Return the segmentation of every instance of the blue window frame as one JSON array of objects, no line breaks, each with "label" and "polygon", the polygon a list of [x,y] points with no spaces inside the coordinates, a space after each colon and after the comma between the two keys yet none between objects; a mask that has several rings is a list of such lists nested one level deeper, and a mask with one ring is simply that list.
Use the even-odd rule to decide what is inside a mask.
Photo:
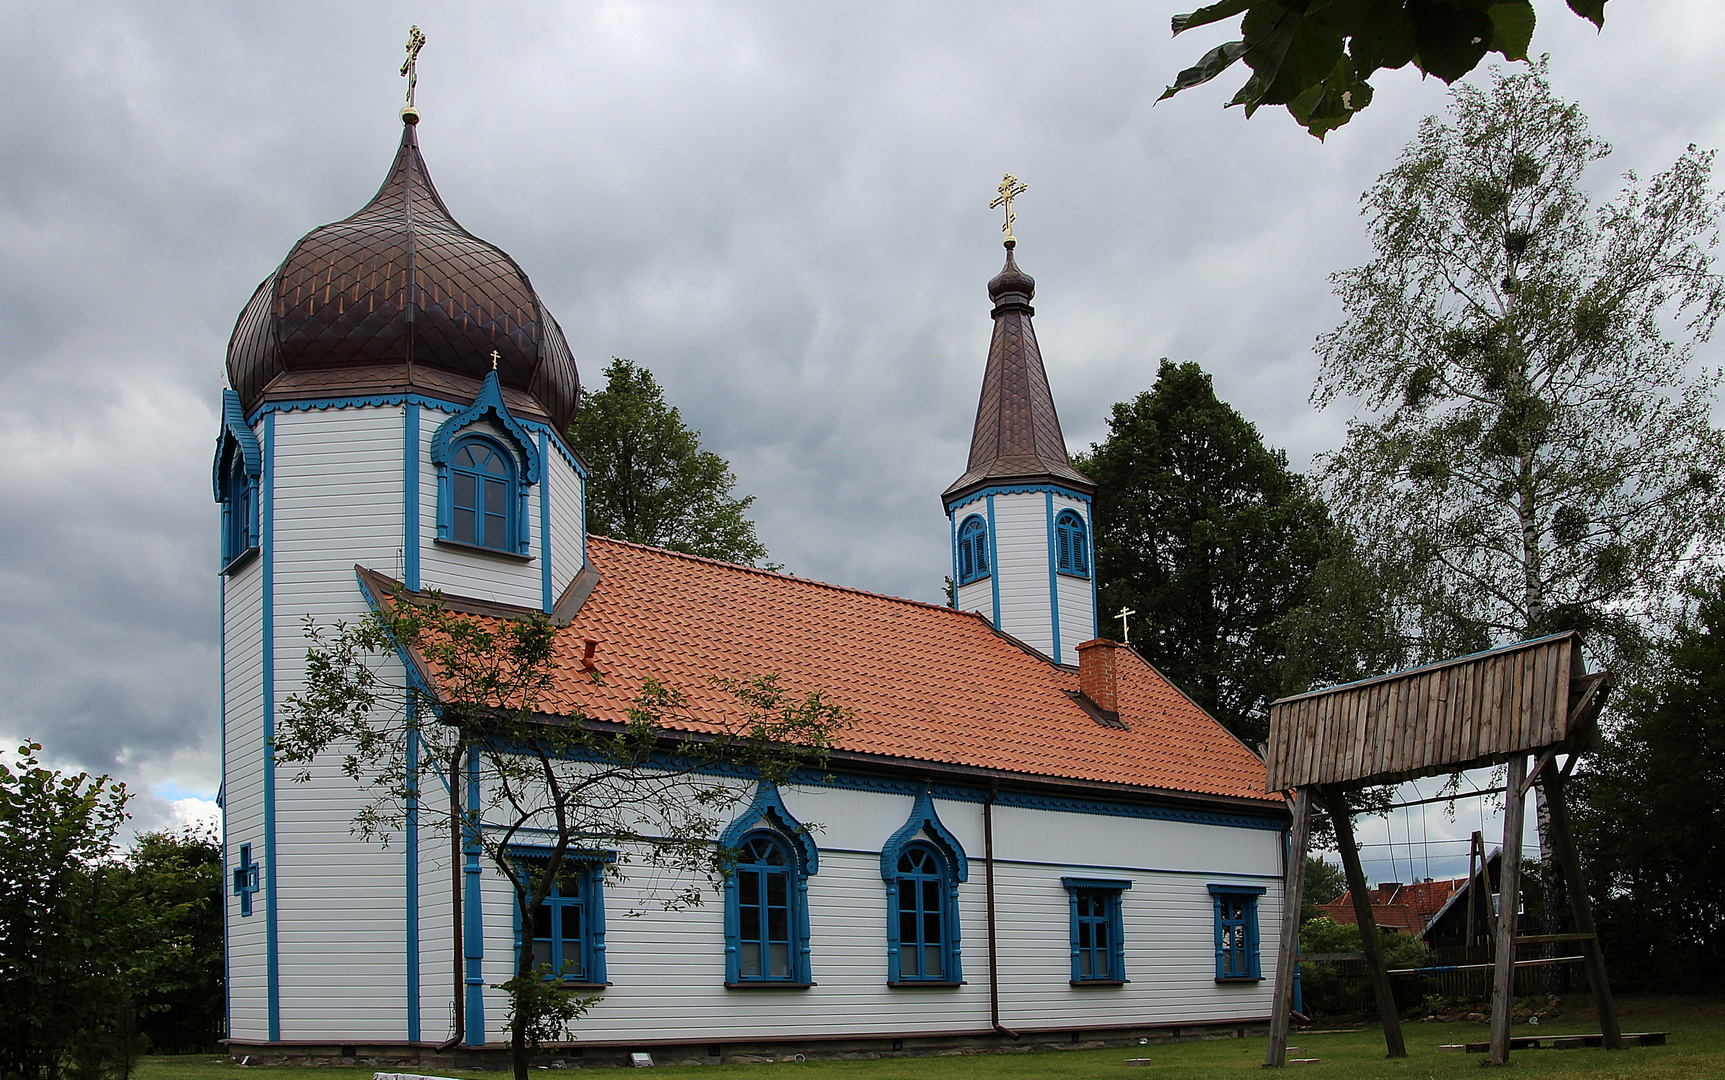
[{"label": "blue window frame", "polygon": [[1071,982],[1075,984],[1117,984],[1126,982],[1123,945],[1122,892],[1132,886],[1124,880],[1077,878],[1063,878],[1062,882],[1069,892],[1071,951],[1072,949]]},{"label": "blue window frame", "polygon": [[223,479],[223,523],[222,556],[225,567],[257,547],[256,536],[256,481],[247,473],[243,457],[238,452],[230,454]]},{"label": "blue window frame", "polygon": [[[548,965],[551,971],[547,977],[569,983],[598,984],[606,983],[603,895],[603,863],[611,857],[584,851],[566,853],[544,902],[535,911],[530,929],[535,965]],[[534,878],[548,867],[550,851],[533,848],[511,849],[510,856],[516,868]],[[515,911],[518,949],[522,930],[519,910]]]},{"label": "blue window frame", "polygon": [[1208,887],[1214,903],[1215,942],[1216,960],[1215,977],[1218,982],[1241,981],[1256,981],[1261,979],[1260,950],[1257,901],[1266,892],[1264,887],[1213,884]]},{"label": "blue window frame", "polygon": [[882,852],[882,875],[887,887],[888,920],[888,981],[890,985],[957,985],[963,981],[956,888],[967,879],[968,862],[958,841],[941,823],[935,811],[930,793],[926,787],[918,796],[908,820],[889,840]]},{"label": "blue window frame", "polygon": [[515,551],[517,468],[514,458],[500,443],[482,435],[468,435],[456,440],[450,460],[451,497],[450,538],[457,542],[502,551]]},{"label": "blue window frame", "polygon": [[721,834],[719,845],[733,860],[725,877],[726,984],[733,987],[812,986],[809,940],[808,879],[818,872],[818,852],[806,829],[787,811],[774,784],[762,783],[749,807]]},{"label": "blue window frame", "polygon": [[1056,517],[1055,528],[1057,547],[1057,568],[1062,573],[1084,577],[1090,576],[1090,562],[1087,529],[1082,517],[1074,510],[1068,509],[1060,512]]},{"label": "blue window frame", "polygon": [[253,895],[260,890],[259,866],[252,858],[252,848],[250,844],[242,844],[239,848],[237,864],[232,873],[232,892],[240,899],[240,916],[251,916],[253,909]]},{"label": "blue window frame", "polygon": [[989,576],[990,572],[987,526],[982,516],[973,514],[966,518],[958,529],[958,563],[959,585],[965,584]]}]

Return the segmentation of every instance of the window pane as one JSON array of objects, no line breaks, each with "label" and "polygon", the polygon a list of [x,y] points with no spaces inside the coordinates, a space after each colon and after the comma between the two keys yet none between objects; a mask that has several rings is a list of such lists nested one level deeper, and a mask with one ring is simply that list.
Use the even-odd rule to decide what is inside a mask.
[{"label": "window pane", "polygon": [[913,880],[903,880],[899,882],[898,898],[900,910],[906,912],[914,912],[916,908],[916,895],[917,883]]},{"label": "window pane", "polygon": [[534,941],[533,949],[534,965],[545,964],[554,964],[552,957],[552,943],[548,940]]},{"label": "window pane", "polygon": [[920,977],[921,973],[918,963],[920,948],[911,940],[901,941],[900,954],[900,978],[915,978]]},{"label": "window pane", "polygon": [[939,881],[923,881],[922,886],[922,907],[924,911],[937,912],[941,911],[940,886]]},{"label": "window pane", "polygon": [[740,936],[744,942],[759,941],[761,936],[761,926],[760,909],[755,906],[743,906],[739,912]]},{"label": "window pane", "polygon": [[754,977],[758,978],[761,974],[761,954],[759,944],[744,942],[739,951],[739,974],[745,978]]},{"label": "window pane", "polygon": [[1108,925],[1105,921],[1100,921],[1094,924],[1095,942],[1095,947],[1099,950],[1105,951],[1109,948]]},{"label": "window pane", "polygon": [[494,475],[506,475],[507,467],[502,455],[489,448],[483,448],[484,455],[483,466],[486,471]]},{"label": "window pane", "polygon": [[550,939],[553,934],[552,915],[550,905],[542,905],[536,910],[533,922],[533,938]]},{"label": "window pane", "polygon": [[898,870],[901,872],[911,872],[914,868],[913,855],[916,854],[912,851],[908,851],[902,855],[898,863]]},{"label": "window pane", "polygon": [[766,902],[772,906],[782,908],[788,904],[788,875],[783,873],[768,873],[766,877],[767,895]]},{"label": "window pane", "polygon": [[907,946],[913,945],[918,941],[917,932],[917,919],[914,911],[901,911],[899,934],[901,943]]},{"label": "window pane", "polygon": [[923,950],[924,962],[923,973],[924,977],[937,980],[944,978],[941,950],[939,946],[925,946]]},{"label": "window pane", "polygon": [[466,466],[471,467],[477,464],[474,454],[474,444],[469,443],[461,446],[455,457],[455,463],[459,466]]},{"label": "window pane", "polygon": [[768,973],[770,977],[788,978],[790,974],[789,944],[769,944],[768,949]]},{"label": "window pane", "polygon": [[1093,924],[1086,921],[1080,921],[1078,928],[1079,949],[1087,950],[1094,946]]},{"label": "window pane", "polygon": [[767,915],[768,940],[775,942],[789,942],[789,927],[788,912],[782,908],[768,908]]},{"label": "window pane", "polygon": [[922,941],[926,944],[939,944],[943,939],[942,933],[941,916],[937,913],[927,913],[922,916],[924,933]]},{"label": "window pane", "polygon": [[484,482],[485,510],[488,515],[501,515],[505,513],[505,505],[506,485],[500,481],[494,480],[488,480]]},{"label": "window pane", "polygon": [[1088,950],[1079,952],[1079,979],[1089,978],[1093,976],[1091,953]]}]

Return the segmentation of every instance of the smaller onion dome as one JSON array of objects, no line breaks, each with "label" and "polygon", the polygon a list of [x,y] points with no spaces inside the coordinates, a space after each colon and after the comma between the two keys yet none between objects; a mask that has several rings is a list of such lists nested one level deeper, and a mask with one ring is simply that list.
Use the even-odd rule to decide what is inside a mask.
[{"label": "smaller onion dome", "polygon": [[579,394],[578,372],[564,337],[518,265],[504,251],[464,230],[453,218],[431,182],[416,140],[417,111],[404,110],[402,140],[389,174],[373,199],[349,218],[313,230],[294,245],[284,262],[260,285],[236,323],[227,354],[228,378],[248,412],[267,400],[420,392],[446,399],[473,400],[486,374],[495,369],[510,410],[565,431]]},{"label": "smaller onion dome", "polygon": [[1015,262],[1013,251],[1014,244],[1008,242],[1007,247],[1006,263],[1001,272],[988,282],[988,294],[998,307],[1008,304],[1017,304],[1027,306],[1034,297],[1035,279],[1020,269]]}]

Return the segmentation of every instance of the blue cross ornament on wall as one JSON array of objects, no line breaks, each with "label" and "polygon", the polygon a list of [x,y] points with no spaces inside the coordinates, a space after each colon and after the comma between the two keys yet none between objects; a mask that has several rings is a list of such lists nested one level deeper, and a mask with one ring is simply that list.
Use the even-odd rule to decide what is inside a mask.
[{"label": "blue cross ornament on wall", "polygon": [[252,897],[260,888],[259,866],[251,857],[251,844],[242,844],[239,850],[238,864],[233,871],[233,893],[240,898],[240,915],[247,916],[252,914]]}]

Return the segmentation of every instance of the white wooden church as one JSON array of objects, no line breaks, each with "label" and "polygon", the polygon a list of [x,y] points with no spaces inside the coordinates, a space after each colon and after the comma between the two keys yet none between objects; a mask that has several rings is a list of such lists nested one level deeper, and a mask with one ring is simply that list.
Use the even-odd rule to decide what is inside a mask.
[{"label": "white wooden church", "polygon": [[[557,1056],[572,1064],[606,1064],[643,1050],[662,1062],[1082,1044],[1259,1031],[1269,1016],[1287,813],[1258,758],[1129,648],[1099,637],[1092,553],[1092,482],[1070,464],[1032,325],[1034,283],[1012,257],[988,286],[994,316],[969,462],[942,497],[950,523],[956,610],[589,536],[585,529],[582,456],[564,435],[581,389],[565,336],[513,259],[458,225],[430,181],[409,108],[398,151],[379,192],[353,216],[307,233],[244,305],[231,339],[213,487],[222,512],[223,741],[228,1027],[233,1054],[260,1060],[500,1061],[507,1043],[504,995],[519,934],[510,887],[493,869],[416,830],[384,849],[349,832],[363,795],[333,771],[291,784],[266,750],[285,697],[302,686],[305,618],[358,620],[368,609],[367,581],[391,580],[491,614],[549,612],[570,648],[558,709],[616,719],[648,676],[681,688],[699,709],[713,677],[778,672],[789,689],[818,688],[856,714],[824,779],[760,791],[723,837],[746,853],[719,900],[680,913],[635,903],[631,884],[588,873],[554,897],[532,932],[602,997]],[[583,650],[607,672],[603,685],[579,676]]]}]

